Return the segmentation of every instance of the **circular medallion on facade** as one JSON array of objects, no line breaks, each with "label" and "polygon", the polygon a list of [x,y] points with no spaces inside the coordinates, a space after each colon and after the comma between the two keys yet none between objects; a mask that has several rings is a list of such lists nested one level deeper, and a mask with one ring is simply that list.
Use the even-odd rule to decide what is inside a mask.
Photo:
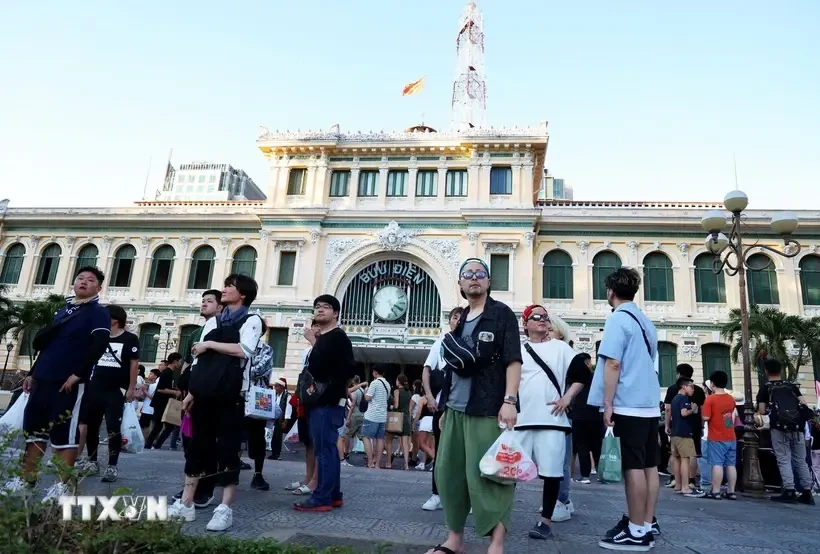
[{"label": "circular medallion on facade", "polygon": [[406,313],[408,306],[408,300],[406,292],[402,289],[396,286],[389,285],[382,287],[375,292],[373,299],[373,309],[376,316],[385,321],[391,322],[399,319]]}]

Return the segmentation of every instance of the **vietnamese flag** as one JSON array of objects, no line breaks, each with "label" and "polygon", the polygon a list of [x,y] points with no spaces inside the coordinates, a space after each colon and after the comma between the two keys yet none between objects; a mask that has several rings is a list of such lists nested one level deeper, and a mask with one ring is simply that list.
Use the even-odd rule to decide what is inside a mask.
[{"label": "vietnamese flag", "polygon": [[402,95],[405,96],[412,95],[418,93],[422,91],[424,86],[424,77],[420,78],[420,79],[405,86],[403,89]]}]

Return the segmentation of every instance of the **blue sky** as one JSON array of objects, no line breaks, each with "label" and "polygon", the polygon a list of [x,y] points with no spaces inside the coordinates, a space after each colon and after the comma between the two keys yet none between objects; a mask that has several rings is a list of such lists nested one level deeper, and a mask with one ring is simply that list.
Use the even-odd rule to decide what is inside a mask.
[{"label": "blue sky", "polygon": [[[268,177],[266,163],[254,144],[260,124],[273,129],[325,129],[338,122],[344,131],[401,129],[418,122],[423,111],[426,124],[446,129],[455,63],[455,35],[464,0],[236,1],[177,1],[5,2],[0,40],[0,198],[11,197],[12,206],[122,206],[141,198],[150,157],[149,195],[160,186],[168,149],[174,148],[174,164],[203,159],[241,166],[265,189]],[[734,185],[732,157],[736,153],[740,187],[750,195],[752,208],[820,208],[820,34],[820,2],[811,1],[627,2],[592,1],[478,0],[485,19],[488,86],[488,123],[496,126],[550,122],[549,169],[574,187],[577,200],[720,200]],[[401,98],[401,86],[424,75],[427,89],[417,97]]]}]

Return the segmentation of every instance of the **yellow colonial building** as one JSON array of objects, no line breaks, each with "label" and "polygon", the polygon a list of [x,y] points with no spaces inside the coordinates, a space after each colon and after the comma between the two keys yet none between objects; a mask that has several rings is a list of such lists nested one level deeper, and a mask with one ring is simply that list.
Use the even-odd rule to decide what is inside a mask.
[{"label": "yellow colonial building", "polygon": [[[75,269],[94,263],[106,273],[103,301],[125,306],[132,330],[140,336],[143,361],[149,367],[174,350],[186,351],[199,320],[199,302],[203,289],[218,288],[231,271],[252,275],[260,286],[255,306],[266,319],[279,373],[295,382],[307,343],[301,334],[312,313],[312,298],[327,291],[342,300],[342,323],[354,342],[363,372],[372,363],[392,364],[392,371],[418,376],[430,343],[439,335],[450,309],[463,303],[456,286],[459,262],[470,255],[484,258],[491,264],[493,295],[519,312],[530,303],[541,303],[572,325],[575,350],[593,353],[609,311],[602,284],[605,274],[620,266],[633,266],[645,275],[637,302],[659,328],[661,384],[673,382],[675,364],[686,361],[698,370],[731,369],[733,388],[742,391],[742,373],[729,359],[730,347],[718,330],[739,300],[737,278],[714,274],[699,220],[708,209],[723,209],[721,204],[553,200],[542,188],[549,137],[546,122],[533,127],[505,129],[471,128],[447,133],[420,126],[396,133],[343,133],[337,126],[326,132],[277,133],[262,129],[256,145],[268,161],[266,201],[143,201],[126,208],[24,208],[0,203],[0,279],[12,301],[69,293]],[[749,274],[750,302],[806,316],[820,315],[820,212],[799,211],[802,251],[795,259],[769,258],[762,250],[752,262],[766,270]],[[769,229],[770,211],[748,210],[747,229],[764,244],[777,246],[780,241]],[[10,369],[27,368],[28,352],[18,342],[13,343]],[[804,393],[815,401],[812,366],[801,371]]]}]

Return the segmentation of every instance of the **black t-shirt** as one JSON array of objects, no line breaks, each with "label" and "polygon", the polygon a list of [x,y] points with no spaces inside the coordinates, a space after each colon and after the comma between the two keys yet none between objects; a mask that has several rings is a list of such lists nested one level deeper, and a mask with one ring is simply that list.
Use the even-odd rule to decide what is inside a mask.
[{"label": "black t-shirt", "polygon": [[574,357],[568,369],[566,388],[567,389],[574,383],[583,383],[583,388],[573,400],[572,407],[572,411],[570,416],[573,421],[584,421],[597,420],[602,417],[601,413],[598,406],[592,406],[588,405],[588,397],[593,377],[593,372],[586,366],[585,357],[579,354]]},{"label": "black t-shirt", "polygon": [[164,412],[167,402],[171,397],[169,395],[157,392],[161,389],[173,389],[173,372],[170,368],[166,368],[161,373],[157,383],[157,388],[151,403],[155,413],[160,412],[160,413]]},{"label": "black t-shirt", "polygon": [[685,408],[690,409],[693,407],[691,398],[679,393],[672,399],[671,406],[671,429],[673,437],[692,437],[694,429],[689,416],[685,417],[681,415],[681,410]]},{"label": "black t-shirt", "polygon": [[183,397],[188,390],[190,378],[191,371],[190,367],[184,370],[177,379],[175,384],[177,389],[183,392]]},{"label": "black t-shirt", "polygon": [[[693,435],[698,437],[702,435],[703,423],[702,424],[701,410],[705,402],[706,396],[702,388],[698,385],[694,385],[694,391],[692,395],[689,399],[693,405],[697,405],[699,408],[698,412],[690,415],[688,419],[691,425]],[[676,384],[668,387],[664,401],[665,404],[672,404],[673,399],[679,394],[679,388]]]},{"label": "black t-shirt", "polygon": [[351,341],[343,330],[338,327],[320,335],[312,349],[308,358],[308,368],[315,381],[328,384],[327,388],[324,393],[317,401],[317,406],[332,406],[339,405],[340,401],[347,398],[347,382],[352,379],[355,373],[354,359]]},{"label": "black t-shirt", "polygon": [[105,352],[96,364],[93,372],[92,381],[96,384],[109,388],[123,388],[127,389],[130,385],[130,370],[131,360],[139,360],[139,338],[134,334],[127,331],[109,339],[109,345]]}]

